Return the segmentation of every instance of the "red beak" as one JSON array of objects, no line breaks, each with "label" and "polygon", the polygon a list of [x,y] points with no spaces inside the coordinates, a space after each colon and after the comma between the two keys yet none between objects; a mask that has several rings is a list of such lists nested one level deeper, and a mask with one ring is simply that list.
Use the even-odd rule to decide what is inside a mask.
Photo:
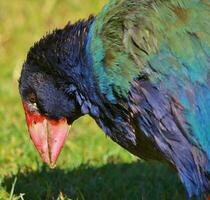
[{"label": "red beak", "polygon": [[24,105],[24,107],[26,118],[29,133],[32,140],[43,161],[53,168],[55,165],[58,157],[67,138],[68,134],[69,126],[67,122],[67,119],[65,118],[58,120],[53,120],[41,115],[40,114],[35,112],[33,113],[28,111],[27,105]]}]

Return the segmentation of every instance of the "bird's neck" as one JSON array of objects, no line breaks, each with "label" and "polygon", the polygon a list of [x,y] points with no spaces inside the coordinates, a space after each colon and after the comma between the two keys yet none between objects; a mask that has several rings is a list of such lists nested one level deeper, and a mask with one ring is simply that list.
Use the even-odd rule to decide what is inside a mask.
[{"label": "bird's neck", "polygon": [[[106,134],[110,136],[114,141],[118,142],[125,147],[135,145],[135,136],[133,132],[133,127],[129,124],[130,118],[129,114],[126,108],[128,102],[124,101],[122,104],[122,99],[118,99],[114,103],[108,100],[105,94],[101,92],[93,67],[93,58],[94,56],[91,50],[91,45],[94,38],[92,38],[92,34],[94,26],[94,21],[92,18],[91,21],[81,22],[76,23],[73,27],[70,27],[71,35],[74,40],[63,44],[63,46],[67,45],[68,49],[72,47],[74,48],[71,52],[74,56],[70,57],[74,59],[69,60],[69,55],[63,59],[62,68],[60,72],[64,72],[65,76],[68,75],[67,79],[71,83],[75,83],[76,89],[76,101],[79,105],[81,115],[89,114],[103,130]],[[75,67],[71,67],[71,62],[73,62]],[[65,27],[62,34],[65,35]],[[68,61],[67,65],[65,65],[65,61]],[[67,26],[67,32],[69,29]],[[63,41],[66,41],[65,37]],[[71,90],[70,87],[67,89]],[[67,36],[70,34],[66,34]],[[124,138],[122,142],[122,138]]]},{"label": "bird's neck", "polygon": [[[117,101],[113,103],[107,99],[106,95],[102,93],[99,87],[93,67],[93,54],[91,50],[91,44],[93,39],[92,34],[94,26],[94,20],[85,27],[85,30],[89,30],[82,39],[77,37],[75,46],[79,45],[78,41],[84,40],[80,46],[79,55],[77,55],[79,59],[79,63],[74,73],[77,74],[75,78],[77,90],[76,91],[76,99],[80,106],[81,111],[82,115],[89,114],[103,130],[106,134],[111,137],[114,141],[119,143],[126,148],[129,146],[135,146],[135,136],[133,131],[133,127],[129,124],[130,118],[129,114],[126,107],[128,102],[124,101],[122,104],[122,99],[117,99]],[[74,78],[74,76],[71,72],[68,77]],[[83,29],[80,29],[79,32],[84,32],[84,26]],[[122,138],[124,138],[122,142]]]}]

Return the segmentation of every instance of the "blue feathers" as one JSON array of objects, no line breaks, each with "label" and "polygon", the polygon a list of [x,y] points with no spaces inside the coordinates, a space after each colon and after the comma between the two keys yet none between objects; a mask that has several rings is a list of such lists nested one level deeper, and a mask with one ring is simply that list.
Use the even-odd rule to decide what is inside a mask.
[{"label": "blue feathers", "polygon": [[[137,129],[134,134],[147,137],[155,143],[151,144],[161,151],[159,153],[164,155],[167,160],[175,166],[179,173],[180,177],[186,188],[190,197],[194,194],[199,198],[201,193],[209,192],[210,188],[210,181],[207,174],[210,172],[210,33],[209,29],[210,25],[209,5],[207,1],[180,0],[160,1],[115,1],[110,1],[110,2],[96,18],[88,35],[89,41],[88,45],[92,63],[93,73],[96,79],[100,91],[106,99],[114,108],[118,106],[126,107],[128,102],[128,111],[133,115],[132,119]],[[160,157],[145,144],[145,148],[140,152],[140,156],[156,159]],[[119,120],[119,116],[113,115],[116,126],[120,126]],[[136,139],[141,144],[146,143],[146,138],[140,140],[137,135]],[[102,127],[106,131],[104,123]]]}]

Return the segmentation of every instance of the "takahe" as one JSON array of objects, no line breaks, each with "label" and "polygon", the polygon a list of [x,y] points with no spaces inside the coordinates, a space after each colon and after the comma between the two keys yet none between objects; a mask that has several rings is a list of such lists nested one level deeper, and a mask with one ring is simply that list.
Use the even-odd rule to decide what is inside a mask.
[{"label": "takahe", "polygon": [[26,116],[29,132],[35,146],[43,160],[50,165],[54,165],[67,137],[68,128],[75,120],[84,115],[89,114],[110,138],[133,154],[147,160],[153,159],[169,163],[176,169],[189,197],[195,196],[199,199],[203,195],[206,199],[210,193],[210,0],[111,0],[96,17],[91,16],[88,20],[83,20],[73,24],[68,24],[62,29],[57,29],[43,38],[32,47],[23,66],[19,84],[19,88]]}]

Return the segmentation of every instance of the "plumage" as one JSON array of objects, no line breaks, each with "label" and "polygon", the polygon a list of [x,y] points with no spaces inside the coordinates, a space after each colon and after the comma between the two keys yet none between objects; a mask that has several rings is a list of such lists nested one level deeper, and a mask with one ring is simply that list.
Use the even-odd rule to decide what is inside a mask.
[{"label": "plumage", "polygon": [[40,114],[56,120],[66,117],[70,123],[85,114],[90,114],[109,137],[132,153],[144,159],[155,159],[175,166],[190,198],[194,195],[198,198],[202,196],[207,196],[210,192],[210,79],[209,75],[210,69],[210,4],[208,0],[111,0],[96,17],[91,17],[86,21],[80,21],[73,25],[69,24],[63,29],[57,30],[43,38],[31,48],[23,68],[20,80],[20,91],[23,101],[29,105],[28,94],[35,93],[37,100],[37,106]]}]

